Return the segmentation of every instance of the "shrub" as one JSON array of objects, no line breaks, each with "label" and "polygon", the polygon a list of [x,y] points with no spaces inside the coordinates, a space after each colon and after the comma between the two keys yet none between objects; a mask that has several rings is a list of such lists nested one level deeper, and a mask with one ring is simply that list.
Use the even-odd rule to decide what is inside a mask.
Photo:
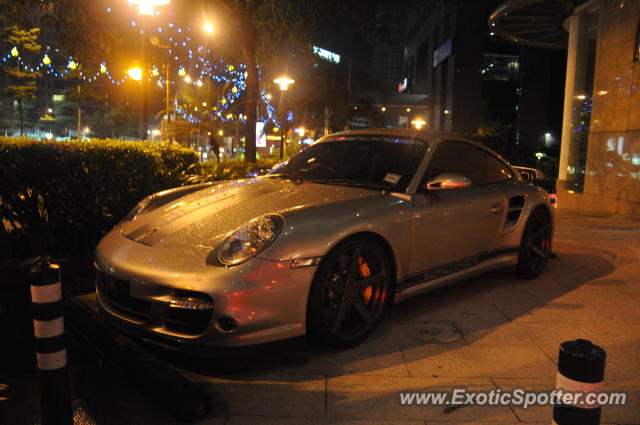
[{"label": "shrub", "polygon": [[91,251],[101,236],[114,226],[138,201],[151,193],[197,181],[203,176],[195,151],[173,145],[109,140],[98,140],[62,142],[0,137],[0,216],[3,224],[0,228],[0,258],[12,258],[37,254],[87,254]]},{"label": "shrub", "polygon": [[279,160],[265,159],[267,160],[261,160],[255,163],[248,163],[238,160],[228,160],[220,162],[207,162],[201,164],[203,171],[202,180],[208,182],[224,180],[230,180],[243,178],[253,173],[257,173],[261,174],[266,172],[272,168]]}]

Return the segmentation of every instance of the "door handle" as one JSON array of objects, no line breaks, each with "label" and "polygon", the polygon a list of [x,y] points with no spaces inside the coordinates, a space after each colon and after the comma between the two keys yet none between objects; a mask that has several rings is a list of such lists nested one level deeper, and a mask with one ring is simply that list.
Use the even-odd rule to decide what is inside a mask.
[{"label": "door handle", "polygon": [[503,210],[503,206],[501,205],[496,205],[490,209],[490,212],[495,214],[501,212]]}]

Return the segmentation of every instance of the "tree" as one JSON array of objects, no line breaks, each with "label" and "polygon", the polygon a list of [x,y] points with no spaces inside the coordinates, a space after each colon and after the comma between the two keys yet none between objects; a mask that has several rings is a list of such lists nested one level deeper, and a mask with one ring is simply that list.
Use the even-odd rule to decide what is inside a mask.
[{"label": "tree", "polygon": [[4,70],[8,77],[9,83],[4,89],[4,93],[17,100],[18,104],[20,136],[24,135],[24,114],[23,99],[35,97],[37,90],[37,80],[40,76],[39,72],[21,68],[19,58],[20,52],[29,53],[36,53],[40,51],[40,46],[37,42],[39,32],[39,28],[35,28],[26,30],[22,29],[16,25],[12,25],[5,30],[4,42],[12,47],[12,56],[15,56],[14,65],[6,67]]},{"label": "tree", "polygon": [[257,9],[263,4],[263,0],[218,0],[219,2],[233,18],[239,28],[239,36],[240,49],[247,67],[245,113],[246,119],[245,136],[247,143],[245,143],[245,158],[247,162],[256,162],[256,148],[255,144],[256,134],[257,104],[259,97],[259,84],[258,67],[256,56],[258,33],[254,19],[255,19]]},{"label": "tree", "polygon": [[[257,107],[260,94],[259,65],[264,77],[268,68],[268,62],[281,60],[286,56],[292,56],[296,54],[290,50],[309,51],[309,41],[311,37],[311,9],[309,0],[212,0],[216,4],[220,5],[233,24],[230,29],[238,42],[243,61],[247,66],[246,89],[244,102],[246,119],[245,134],[246,139],[245,150],[245,159],[249,162],[256,162],[256,133]],[[282,48],[289,48],[289,52],[284,52]]]},{"label": "tree", "polygon": [[40,3],[42,27],[50,30],[53,44],[61,47],[64,53],[74,58],[76,62],[85,67],[98,68],[100,63],[104,61],[105,56],[112,52],[115,48],[122,45],[122,41],[115,28],[110,28],[109,24],[97,10],[97,2],[82,0],[49,0]]}]

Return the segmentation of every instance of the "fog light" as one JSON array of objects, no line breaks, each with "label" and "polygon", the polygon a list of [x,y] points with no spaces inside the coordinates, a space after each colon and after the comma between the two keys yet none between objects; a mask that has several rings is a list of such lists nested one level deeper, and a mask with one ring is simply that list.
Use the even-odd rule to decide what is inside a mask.
[{"label": "fog light", "polygon": [[177,290],[175,295],[168,295],[156,297],[152,297],[154,300],[166,303],[168,303],[170,308],[189,310],[212,310],[214,306],[213,302],[209,299],[181,294],[182,291]]},{"label": "fog light", "polygon": [[169,301],[169,306],[172,308],[184,309],[193,310],[210,310],[214,307],[213,303],[208,301],[196,298],[187,297],[185,298],[172,297]]}]

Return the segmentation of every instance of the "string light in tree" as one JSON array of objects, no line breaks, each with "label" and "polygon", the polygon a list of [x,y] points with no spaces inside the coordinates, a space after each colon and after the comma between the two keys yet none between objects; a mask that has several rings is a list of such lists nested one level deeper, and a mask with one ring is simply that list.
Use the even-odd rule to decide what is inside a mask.
[{"label": "string light in tree", "polygon": [[[186,119],[193,122],[198,122],[205,118],[226,121],[232,119],[240,119],[243,123],[245,118],[242,114],[235,116],[227,112],[246,89],[247,70],[245,64],[225,64],[222,59],[212,60],[212,51],[201,46],[192,46],[193,42],[190,36],[191,28],[176,27],[173,23],[159,27],[155,30],[167,37],[169,58],[173,65],[171,69],[178,70],[177,75],[182,84],[191,84],[201,88],[207,80],[216,83],[228,83],[230,88],[220,99],[204,111],[200,110],[197,116],[189,105],[178,105],[176,100],[176,110]],[[17,48],[13,48],[9,55],[2,58],[3,63],[12,57],[16,57],[23,66],[26,71],[40,71],[44,74],[56,78],[66,78],[70,72],[76,73],[81,65],[70,56],[65,66],[61,64],[55,65],[55,60],[45,54],[37,65],[31,66],[25,63],[20,56]],[[93,82],[103,77],[114,85],[118,86],[133,78],[125,72],[120,78],[115,78],[110,72],[106,62],[102,62],[97,71],[89,71],[85,69],[73,76],[88,82]],[[261,98],[265,113],[260,112],[258,119],[262,121],[272,121],[278,125],[274,106],[270,102],[270,96],[263,92]],[[163,86],[167,84],[176,85],[178,79],[172,79],[168,81],[159,73],[159,67],[154,65],[148,75],[150,80],[157,80],[158,84]],[[132,27],[136,27],[136,23],[132,22]]]}]

